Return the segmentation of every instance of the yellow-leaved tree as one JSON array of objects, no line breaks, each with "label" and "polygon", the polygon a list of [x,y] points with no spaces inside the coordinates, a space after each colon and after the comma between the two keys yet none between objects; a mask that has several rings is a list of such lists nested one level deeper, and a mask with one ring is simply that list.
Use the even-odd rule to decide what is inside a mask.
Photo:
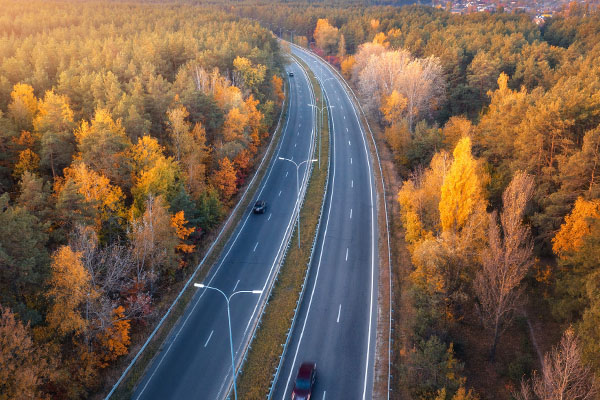
[{"label": "yellow-leaved tree", "polygon": [[486,203],[483,188],[486,181],[477,162],[473,157],[471,151],[471,138],[464,137],[459,140],[453,152],[454,159],[448,173],[445,177],[441,190],[439,208],[442,231],[458,233],[464,228],[472,217],[485,219]]},{"label": "yellow-leaved tree", "polygon": [[28,84],[19,83],[14,85],[13,89],[10,95],[11,97],[11,102],[8,106],[9,114],[17,126],[17,128],[21,130],[30,129],[33,127],[33,120],[38,110],[38,100],[35,96],[33,87]]},{"label": "yellow-leaved tree", "polygon": [[127,186],[130,182],[130,174],[128,170],[127,156],[127,150],[131,147],[131,143],[121,123],[120,119],[114,120],[106,109],[97,109],[91,123],[84,121],[80,124],[79,129],[75,131],[75,135],[79,152],[78,155],[80,159],[86,163],[89,167],[107,177],[113,182],[121,186]]},{"label": "yellow-leaved tree", "polygon": [[572,211],[565,219],[565,221],[552,241],[555,254],[562,257],[579,249],[583,245],[585,237],[590,234],[591,230],[590,220],[594,218],[600,218],[600,199],[589,200],[579,197],[576,201]]},{"label": "yellow-leaved tree", "polygon": [[143,213],[147,199],[151,196],[162,196],[164,201],[168,202],[178,193],[182,186],[180,165],[171,157],[168,158],[163,154],[164,148],[158,144],[156,139],[148,136],[144,136],[133,146],[130,151],[132,163],[134,187],[132,188],[132,192],[134,199],[134,203],[132,207],[132,217],[137,218]]},{"label": "yellow-leaved tree", "polygon": [[383,114],[384,119],[391,124],[395,124],[399,122],[402,118],[404,112],[407,106],[408,102],[407,98],[401,93],[394,89],[390,94],[386,96],[382,96],[382,104],[380,109]]},{"label": "yellow-leaved tree", "polygon": [[19,153],[19,159],[15,166],[13,170],[13,175],[15,178],[19,178],[26,172],[35,173],[39,170],[40,158],[35,152],[28,148]]},{"label": "yellow-leaved tree", "polygon": [[[65,180],[74,183],[77,188],[79,193],[89,202],[96,211],[95,222],[96,232],[99,232],[103,224],[113,218],[125,218],[124,200],[125,196],[120,187],[111,184],[109,179],[103,175],[91,169],[83,162],[77,162],[64,170]],[[57,190],[59,194],[64,185],[57,185]]]},{"label": "yellow-leaved tree", "polygon": [[164,158],[164,147],[159,144],[156,138],[154,138],[148,135],[141,136],[135,145],[131,147],[128,157],[132,165],[132,171],[134,175],[138,175],[143,171],[149,169],[156,164],[159,159]]},{"label": "yellow-leaved tree", "polygon": [[327,19],[318,19],[314,33],[314,37],[317,45],[320,48],[324,51],[326,55],[331,55],[335,54],[338,48],[339,33],[338,28],[331,25]]},{"label": "yellow-leaved tree", "polygon": [[72,131],[74,127],[74,114],[69,105],[69,101],[66,96],[57,94],[52,91],[47,91],[43,100],[39,102],[39,110],[34,119],[33,124],[35,132],[40,138],[40,154],[42,167],[49,168],[54,176],[71,162],[72,155],[74,150],[74,137]]},{"label": "yellow-leaved tree", "polygon": [[205,162],[209,151],[206,145],[206,133],[204,127],[199,123],[193,124],[186,120],[190,115],[184,106],[180,106],[172,109],[167,112],[169,124],[169,134],[171,138],[172,150],[176,160],[179,164],[185,179],[186,190],[191,194],[194,199],[198,198],[205,188],[206,170]]},{"label": "yellow-leaved tree", "polygon": [[242,82],[238,82],[249,91],[253,93],[258,93],[258,87],[261,85],[265,78],[266,70],[266,66],[259,64],[254,64],[247,58],[238,56],[233,60],[234,72],[234,77],[235,77]]},{"label": "yellow-leaved tree", "polygon": [[79,334],[86,329],[87,321],[82,317],[80,309],[88,297],[96,295],[92,288],[89,272],[84,267],[81,260],[81,253],[75,252],[68,246],[62,246],[53,254],[51,266],[51,275],[48,282],[49,288],[46,295],[52,301],[46,317],[49,328],[58,332],[62,337],[72,333]]}]

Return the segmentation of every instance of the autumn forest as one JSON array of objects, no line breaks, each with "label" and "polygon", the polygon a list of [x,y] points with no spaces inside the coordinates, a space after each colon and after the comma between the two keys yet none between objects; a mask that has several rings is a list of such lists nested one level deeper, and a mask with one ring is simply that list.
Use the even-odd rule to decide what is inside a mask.
[{"label": "autumn forest", "polygon": [[1,1],[0,8],[0,210],[0,366],[0,398],[86,398],[99,387],[101,371],[128,352],[132,337],[156,317],[155,305],[161,302],[161,295],[197,264],[197,250],[228,212],[237,191],[253,167],[278,115],[284,91],[277,43],[265,28],[211,8],[135,4],[63,3]]},{"label": "autumn forest", "polygon": [[460,15],[425,6],[366,6],[358,3],[325,5],[244,1],[206,4],[146,2],[0,1],[0,399],[84,399],[105,390],[111,372],[145,336],[176,287],[186,279],[258,164],[277,122],[285,96],[283,68],[285,47],[278,44],[276,35],[312,50],[331,63],[357,92],[375,134],[384,166],[392,228],[394,307],[392,398],[450,400],[501,399],[596,399],[600,389],[600,47],[600,12],[589,5],[573,3],[538,27],[529,14],[483,13]]}]

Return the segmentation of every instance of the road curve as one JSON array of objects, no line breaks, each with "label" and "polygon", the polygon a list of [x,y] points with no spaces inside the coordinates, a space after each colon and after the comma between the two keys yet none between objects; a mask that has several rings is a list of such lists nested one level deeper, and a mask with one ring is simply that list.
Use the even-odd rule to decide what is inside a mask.
[{"label": "road curve", "polygon": [[292,51],[310,67],[320,81],[330,106],[332,135],[330,184],[327,195],[325,208],[307,287],[273,393],[272,399],[290,399],[298,367],[304,360],[317,362],[317,379],[311,399],[371,399],[373,391],[373,373],[377,320],[378,241],[376,190],[372,162],[357,112],[344,86],[333,72],[318,58],[306,51],[292,45]]},{"label": "road curve", "polygon": [[[289,158],[297,162],[308,159],[314,150],[314,112],[307,104],[313,103],[313,95],[307,78],[297,63],[292,63],[285,68],[295,75],[290,81],[288,117],[278,147],[255,198],[268,201],[268,209],[264,215],[253,215],[250,209],[246,210],[237,228],[224,249],[218,262],[203,283],[220,289],[228,295],[235,291],[265,289],[277,268],[276,264],[286,245],[284,239],[292,228],[296,194],[296,170],[292,163],[281,161],[277,157]],[[147,400],[186,399],[221,399],[226,397],[232,380],[231,355],[229,341],[226,301],[216,290],[198,289],[184,314],[172,330],[135,390],[133,399]],[[235,353],[236,365],[244,352],[243,345],[252,333],[252,327],[260,312],[259,307],[267,297],[266,289],[262,295],[240,294],[233,297],[231,303],[232,336]],[[305,187],[308,175],[305,163],[300,169],[301,184]]]}]

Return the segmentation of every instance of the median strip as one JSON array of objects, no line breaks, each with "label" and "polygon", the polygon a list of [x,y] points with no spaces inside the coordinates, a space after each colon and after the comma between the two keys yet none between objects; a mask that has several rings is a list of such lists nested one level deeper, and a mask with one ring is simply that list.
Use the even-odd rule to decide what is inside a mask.
[{"label": "median strip", "polygon": [[[314,165],[300,216],[300,230],[302,234],[300,241],[300,248],[294,245],[289,248],[285,261],[281,268],[277,281],[273,289],[259,328],[252,343],[243,369],[238,378],[237,388],[239,397],[245,399],[263,399],[268,396],[270,387],[279,364],[296,311],[299,306],[303,288],[305,283],[319,224],[327,186],[329,158],[329,125],[325,122],[322,129],[321,150],[323,158],[328,161],[320,169]],[[298,62],[303,65],[310,77],[314,90],[315,96],[323,106],[323,95],[315,76],[302,60],[295,57]],[[298,242],[298,232],[296,227],[291,243]],[[324,121],[328,121],[328,109],[324,109]]]}]

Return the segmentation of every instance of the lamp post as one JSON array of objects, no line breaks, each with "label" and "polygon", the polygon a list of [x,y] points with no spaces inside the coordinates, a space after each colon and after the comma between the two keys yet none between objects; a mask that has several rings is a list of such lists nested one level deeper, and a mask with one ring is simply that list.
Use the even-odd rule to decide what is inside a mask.
[{"label": "lamp post", "polygon": [[[325,105],[321,107],[318,106],[313,104],[309,104],[307,105],[316,108],[314,109],[320,110],[320,128],[318,129],[319,135],[319,152],[318,156],[319,168],[320,170],[321,164],[321,141],[323,122],[323,110],[326,108],[334,108],[334,106],[329,106]],[[331,79],[333,78],[329,78],[327,79]]]},{"label": "lamp post", "polygon": [[295,32],[295,30],[287,30],[286,28],[286,31],[290,33],[290,41],[293,45],[294,44],[293,35]]},{"label": "lamp post", "polygon": [[319,160],[315,159],[310,159],[300,162],[299,164],[292,160],[287,158],[279,157],[279,161],[280,160],[288,161],[292,163],[296,166],[296,175],[297,197],[296,202],[298,209],[297,217],[298,239],[298,246],[300,249],[300,231],[299,216],[300,212],[299,207],[299,171],[299,167],[303,164],[309,162],[315,162]]},{"label": "lamp post", "polygon": [[209,286],[199,283],[194,283],[195,287],[215,290],[222,294],[226,301],[227,307],[228,322],[229,328],[230,348],[231,352],[232,372],[234,391],[235,400],[237,400],[236,374],[235,368],[234,357],[234,353],[232,337],[231,319],[230,312],[230,301],[233,296],[237,294],[243,293],[258,294],[262,294],[262,290],[242,291],[237,291],[232,293],[229,297],[221,290],[217,288]]}]

